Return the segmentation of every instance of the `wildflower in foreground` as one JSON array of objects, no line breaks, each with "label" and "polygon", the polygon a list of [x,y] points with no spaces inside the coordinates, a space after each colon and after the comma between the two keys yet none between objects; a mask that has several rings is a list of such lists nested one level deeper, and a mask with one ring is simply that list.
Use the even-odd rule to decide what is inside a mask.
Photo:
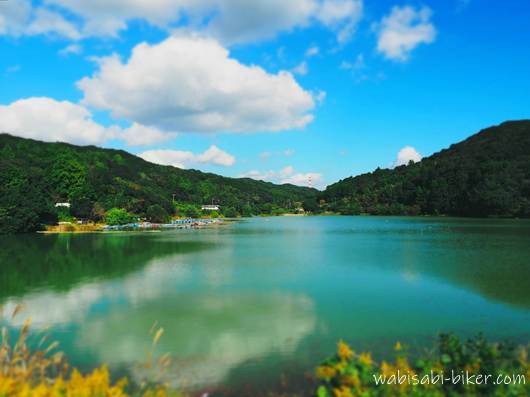
[{"label": "wildflower in foreground", "polygon": [[323,380],[328,380],[334,377],[336,373],[337,372],[335,368],[326,365],[322,365],[318,367],[317,366],[316,374],[317,378]]},{"label": "wildflower in foreground", "polygon": [[341,339],[338,344],[338,348],[337,353],[340,359],[342,360],[349,361],[353,359],[354,353],[352,349],[343,341]]}]

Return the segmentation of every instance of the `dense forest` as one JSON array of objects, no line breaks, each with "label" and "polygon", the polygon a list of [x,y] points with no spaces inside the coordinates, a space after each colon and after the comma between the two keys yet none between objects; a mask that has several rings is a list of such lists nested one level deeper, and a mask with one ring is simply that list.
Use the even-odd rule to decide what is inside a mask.
[{"label": "dense forest", "polygon": [[201,204],[218,204],[225,216],[272,214],[292,210],[306,202],[314,206],[317,190],[287,184],[280,185],[244,178],[238,179],[224,177],[195,170],[187,170],[153,164],[124,151],[98,148],[93,146],[81,147],[63,143],[48,143],[15,137],[7,134],[0,134],[0,233],[12,233],[33,231],[45,224],[56,223],[58,214],[54,203],[67,202],[71,204],[70,212],[73,217],[101,221],[111,208],[125,209],[129,213],[142,216],[152,213],[180,214],[186,216],[198,216]]},{"label": "dense forest", "polygon": [[530,120],[506,122],[498,126],[485,129],[465,140],[418,162],[390,169],[378,169],[371,173],[347,178],[329,186],[319,196],[321,208],[343,214],[412,215],[422,214],[433,215],[516,217],[530,217]]},{"label": "dense forest", "polygon": [[124,151],[98,148],[93,146],[81,147],[63,143],[46,143],[0,133],[0,233],[28,232],[56,222],[61,215],[54,205],[59,202],[71,203],[70,216],[100,221],[110,214],[117,217],[136,216],[151,218],[162,218],[166,215],[200,216],[200,204],[219,204],[223,216],[247,216],[263,214],[278,214],[302,207],[313,213],[328,211],[344,214],[404,215],[433,215],[517,217],[530,217],[530,121],[513,121],[483,130],[467,139],[418,162],[389,169],[378,169],[371,173],[347,178],[329,186],[321,193],[313,189],[288,185],[280,185],[244,178],[229,178],[203,172],[153,164]]}]

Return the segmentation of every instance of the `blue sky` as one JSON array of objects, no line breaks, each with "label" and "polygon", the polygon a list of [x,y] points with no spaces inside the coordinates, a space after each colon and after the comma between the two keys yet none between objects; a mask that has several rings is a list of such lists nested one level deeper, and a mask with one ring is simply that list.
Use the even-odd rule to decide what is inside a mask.
[{"label": "blue sky", "polygon": [[286,182],[307,185],[309,178],[319,189],[342,178],[432,154],[484,128],[511,119],[521,119],[530,117],[530,27],[528,23],[529,1],[444,0],[409,1],[363,0],[195,0],[96,0],[89,2],[80,0],[0,1],[0,130],[17,135],[49,141],[62,141],[125,149],[151,161],[204,170],[230,176],[249,176],[279,183]]}]

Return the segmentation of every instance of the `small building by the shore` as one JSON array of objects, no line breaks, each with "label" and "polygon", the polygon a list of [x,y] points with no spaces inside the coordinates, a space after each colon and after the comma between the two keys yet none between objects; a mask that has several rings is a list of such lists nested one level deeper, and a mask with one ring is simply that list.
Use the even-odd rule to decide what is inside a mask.
[{"label": "small building by the shore", "polygon": [[202,205],[201,209],[205,211],[219,211],[220,207],[217,205]]}]

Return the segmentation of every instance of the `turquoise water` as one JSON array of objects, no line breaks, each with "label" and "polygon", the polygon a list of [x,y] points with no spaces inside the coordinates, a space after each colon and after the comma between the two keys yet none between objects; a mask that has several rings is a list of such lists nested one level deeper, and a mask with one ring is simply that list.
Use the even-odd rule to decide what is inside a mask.
[{"label": "turquoise water", "polygon": [[[530,342],[530,222],[518,220],[481,220],[437,218],[366,217],[281,217],[250,219],[217,228],[153,233],[63,235],[31,235],[4,237],[0,245],[0,302],[4,318],[0,321],[16,331],[26,317],[31,316],[34,330],[50,329],[77,366],[90,367],[104,362],[140,381],[149,374],[138,364],[145,361],[150,348],[149,330],[155,321],[165,329],[156,352],[169,354],[175,359],[163,378],[175,385],[204,390],[247,390],[303,381],[303,375],[333,350],[338,339],[345,339],[357,350],[372,350],[377,358],[387,357],[397,339],[416,352],[432,345],[437,333],[451,331],[467,337],[480,332],[495,340],[509,338],[524,343]],[[10,314],[18,302],[24,304],[24,311],[13,319]]]}]

